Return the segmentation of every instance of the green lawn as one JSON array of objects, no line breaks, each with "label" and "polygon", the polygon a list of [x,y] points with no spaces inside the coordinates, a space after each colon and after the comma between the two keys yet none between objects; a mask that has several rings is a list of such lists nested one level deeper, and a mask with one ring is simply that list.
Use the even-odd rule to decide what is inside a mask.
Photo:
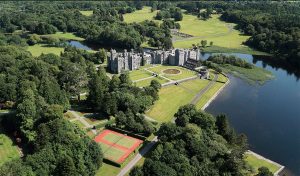
[{"label": "green lawn", "polygon": [[41,55],[42,53],[45,54],[54,53],[52,54],[60,55],[60,53],[64,51],[64,48],[56,47],[48,47],[47,45],[43,44],[37,44],[33,46],[28,46],[27,51],[29,51],[33,56],[37,56],[36,57]]},{"label": "green lawn", "polygon": [[197,109],[201,109],[210,99],[210,98],[214,96],[217,91],[225,84],[217,82],[210,88],[210,89],[203,94],[197,103],[196,106]]},{"label": "green lawn", "polygon": [[80,11],[81,14],[86,16],[90,16],[93,15],[93,11],[91,10],[83,10],[85,11]]},{"label": "green lawn", "polygon": [[[176,66],[161,65],[156,67],[150,68],[149,69],[149,70],[154,72],[158,74],[160,74],[170,79],[174,80],[178,80],[194,76],[196,75],[196,72],[186,69],[182,67]],[[175,69],[180,70],[180,73],[178,74],[166,74],[162,72],[167,69]]]},{"label": "green lawn", "polygon": [[136,11],[132,13],[128,13],[123,15],[124,19],[124,20],[126,23],[130,23],[137,22],[137,23],[147,20],[153,20],[158,22],[159,23],[162,21],[154,20],[154,16],[156,15],[157,11],[155,11],[151,12],[151,7],[143,7],[143,9],[141,10],[136,10]]},{"label": "green lawn", "polygon": [[248,153],[246,153],[245,156],[245,160],[255,171],[256,172],[252,174],[254,175],[258,173],[258,168],[263,167],[263,166],[269,168],[269,170],[273,173],[274,173],[281,168],[278,167],[278,166],[266,161],[262,159],[257,158],[256,156]]},{"label": "green lawn", "polygon": [[152,74],[148,72],[143,69],[138,69],[140,70],[136,70],[129,72],[130,79],[133,81],[138,80],[144,78],[146,78],[152,76]]},{"label": "green lawn", "polygon": [[80,37],[79,37],[72,33],[67,33],[69,32],[65,33],[61,32],[56,32],[55,34],[41,35],[43,36],[47,36],[56,38],[68,40],[73,40],[82,41],[85,39]]},{"label": "green lawn", "polygon": [[80,120],[74,120],[76,121],[72,121],[72,123],[77,125],[79,128],[84,129],[85,127],[86,126],[79,121]]},{"label": "green lawn", "polygon": [[120,172],[121,168],[117,167],[104,163],[103,163],[101,168],[96,172],[96,176],[115,176]]},{"label": "green lawn", "polygon": [[149,86],[152,80],[156,80],[161,84],[167,83],[169,81],[165,79],[160,77],[155,77],[148,79],[136,82],[135,84],[134,82],[135,86],[140,87],[142,87]]},{"label": "green lawn", "polygon": [[163,87],[159,92],[159,99],[151,108],[146,114],[147,115],[156,120],[160,122],[167,122],[171,120],[177,111],[180,106],[190,103],[196,94],[208,84],[208,81],[206,80],[195,79],[195,80],[188,81],[180,84],[180,86],[176,86],[174,85],[166,87]]},{"label": "green lawn", "polygon": [[0,127],[0,166],[6,162],[20,157],[17,146],[13,144],[13,142],[7,135],[3,133],[1,125]]},{"label": "green lawn", "polygon": [[180,27],[181,25],[180,32],[188,34],[195,36],[207,36],[219,34],[224,34],[228,32],[228,27],[227,29],[226,25],[233,25],[219,20],[219,15],[212,15],[212,18],[208,19],[210,20],[203,21],[205,20],[199,20],[196,15],[185,14],[184,12],[183,16],[183,20],[181,21],[179,21]]}]

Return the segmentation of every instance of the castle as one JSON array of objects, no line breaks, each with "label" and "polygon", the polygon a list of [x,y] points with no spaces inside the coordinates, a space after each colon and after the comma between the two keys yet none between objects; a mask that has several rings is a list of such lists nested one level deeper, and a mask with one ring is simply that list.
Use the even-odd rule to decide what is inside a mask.
[{"label": "castle", "polygon": [[181,66],[185,65],[189,66],[194,64],[195,63],[200,60],[200,50],[178,49],[174,49],[166,51],[162,50],[151,51],[140,53],[136,53],[132,50],[128,53],[126,49],[124,52],[116,52],[116,50],[112,49],[111,48],[110,55],[108,62],[108,66],[111,71],[115,73],[120,73],[123,71],[130,70],[134,70],[138,69],[141,65],[152,64],[164,64],[168,65]]}]

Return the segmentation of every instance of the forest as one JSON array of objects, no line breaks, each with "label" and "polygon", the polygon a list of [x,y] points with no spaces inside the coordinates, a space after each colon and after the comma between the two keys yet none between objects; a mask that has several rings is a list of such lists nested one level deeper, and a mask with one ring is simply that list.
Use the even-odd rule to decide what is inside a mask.
[{"label": "forest", "polygon": [[154,150],[146,160],[142,167],[136,167],[131,171],[130,176],[157,175],[161,176],[166,175],[174,176],[181,175],[244,175],[247,167],[243,159],[243,154],[247,148],[247,138],[243,135],[236,134],[229,124],[225,115],[220,115],[215,117],[202,111],[196,110],[195,105],[186,105],[179,108],[178,112],[175,115],[176,119],[175,123],[170,123],[172,122],[162,124],[158,132],[159,142]]},{"label": "forest", "polygon": [[[0,167],[0,175],[95,175],[97,171],[103,164],[103,152],[99,145],[90,138],[78,127],[74,125],[64,118],[64,114],[75,103],[88,108],[92,112],[105,114],[109,119],[112,115],[116,120],[111,126],[140,135],[149,136],[154,133],[158,135],[159,140],[158,144],[142,166],[134,168],[131,172],[130,176],[156,175],[243,175],[244,171],[249,169],[243,160],[243,154],[247,148],[247,140],[245,135],[235,133],[229,124],[226,116],[220,115],[215,117],[202,111],[198,111],[192,104],[181,107],[175,115],[175,123],[165,123],[160,126],[146,120],[144,114],[159,98],[159,92],[161,85],[156,81],[152,81],[150,85],[143,88],[135,87],[129,77],[128,72],[108,77],[106,69],[99,64],[104,64],[107,58],[105,49],[94,52],[90,52],[66,46],[61,40],[42,36],[59,32],[69,32],[85,39],[86,42],[114,48],[140,49],[141,45],[146,42],[151,46],[166,49],[172,48],[171,29],[181,27],[177,22],[182,20],[182,9],[205,20],[209,18],[211,13],[221,13],[221,19],[230,22],[236,23],[238,29],[251,36],[245,44],[257,49],[268,52],[292,63],[300,64],[300,33],[299,4],[287,3],[283,5],[279,3],[241,2],[236,3],[220,2],[177,2],[169,6],[171,2],[154,2],[128,1],[104,2],[53,2],[50,6],[48,2],[6,2],[2,4],[0,14],[0,107],[11,112],[2,116],[0,121],[6,133],[10,135],[22,149],[23,157],[8,162]],[[124,23],[123,15],[140,9],[145,5],[151,6],[153,10],[162,10],[155,17],[163,22],[159,25],[153,21],[145,21],[141,23]],[[54,54],[45,54],[35,57],[25,50],[26,46],[33,45],[41,43],[51,46],[61,46],[65,48],[59,56]],[[217,63],[225,63],[247,68],[252,66],[238,59],[219,56],[210,59]],[[93,10],[93,16],[84,16],[79,10]],[[87,93],[87,100],[80,100],[80,93]],[[221,68],[211,64],[217,72],[222,72]],[[207,9],[203,13],[200,9]]]}]

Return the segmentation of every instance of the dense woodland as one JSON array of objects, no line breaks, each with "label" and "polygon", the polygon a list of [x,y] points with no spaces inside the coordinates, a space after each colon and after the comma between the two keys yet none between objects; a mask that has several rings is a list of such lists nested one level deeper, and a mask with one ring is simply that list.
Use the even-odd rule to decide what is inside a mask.
[{"label": "dense woodland", "polygon": [[175,123],[166,123],[162,124],[158,132],[159,142],[156,148],[146,160],[143,166],[134,168],[131,172],[130,176],[154,175],[159,176],[168,175],[173,176],[182,175],[186,176],[195,175],[243,175],[246,168],[243,158],[243,154],[247,148],[247,138],[243,135],[237,135],[229,125],[226,116],[222,115],[216,117],[201,111],[197,111],[194,105],[186,105],[181,107],[175,115],[176,118]]},{"label": "dense woodland", "polygon": [[[127,72],[108,78],[104,67],[96,68],[95,64],[105,63],[106,55],[104,50],[95,53],[91,53],[71,47],[66,47],[60,56],[52,54],[44,54],[38,57],[34,57],[23,48],[38,43],[44,43],[51,46],[64,45],[60,40],[38,36],[45,34],[52,34],[58,31],[71,32],[86,39],[86,42],[112,47],[125,48],[139,48],[143,42],[148,42],[149,45],[167,49],[172,47],[170,28],[181,28],[174,20],[166,19],[172,17],[179,22],[182,15],[177,8],[181,8],[203,19],[209,18],[211,13],[222,13],[222,19],[231,22],[237,23],[240,30],[253,36],[245,43],[258,49],[280,55],[287,60],[294,63],[299,63],[299,46],[299,4],[292,4],[244,2],[240,3],[188,2],[175,3],[170,6],[170,2],[124,2],[52,2],[50,6],[48,2],[7,2],[2,4],[0,14],[0,98],[1,108],[10,109],[10,113],[1,118],[1,122],[7,131],[23,149],[24,157],[7,163],[0,167],[0,175],[94,175],[102,165],[103,155],[100,147],[79,128],[63,118],[63,113],[70,109],[71,100],[89,108],[94,112],[100,112],[115,118],[114,126],[137,134],[148,135],[156,131],[155,125],[145,120],[143,114],[158,98],[158,92],[161,85],[156,81],[152,81],[151,85],[142,89],[134,86]],[[245,135],[237,135],[229,125],[225,115],[214,117],[201,111],[197,111],[193,105],[187,105],[178,110],[175,123],[167,123],[162,125],[158,131],[159,143],[143,166],[134,169],[129,175],[242,175],[246,167],[242,156],[247,147]],[[123,22],[123,14],[128,13],[141,9],[143,5],[149,5],[154,10],[161,10],[161,17],[164,22],[160,26],[152,21],[129,24]],[[214,60],[223,63],[238,64],[244,68],[248,65],[237,60],[220,57]],[[93,16],[84,16],[78,10],[94,10]],[[81,93],[88,92],[87,100],[82,102],[79,98]]]},{"label": "dense woodland", "polygon": [[283,3],[279,2],[263,2],[259,1],[249,2],[242,2],[231,3],[225,2],[183,2],[178,4],[178,6],[186,10],[190,13],[201,16],[199,9],[213,9],[217,13],[222,14],[220,19],[238,24],[237,28],[246,34],[251,36],[245,43],[245,44],[262,51],[268,52],[288,61],[289,63],[300,65],[300,3],[296,2],[287,2]]},{"label": "dense woodland", "polygon": [[[156,47],[168,48],[172,47],[170,32],[169,28],[163,28],[158,25],[153,23],[133,24],[128,24],[122,21],[124,13],[128,13],[143,7],[138,4],[140,3],[126,2],[101,2],[95,3],[91,2],[87,3],[65,3],[59,2],[51,3],[51,7],[47,2],[31,3],[6,3],[3,9],[0,13],[0,29],[5,33],[11,33],[17,30],[29,31],[29,33],[44,34],[52,34],[58,31],[67,32],[74,32],[79,36],[85,38],[87,42],[106,46],[106,47],[129,48],[127,49],[138,48],[141,44],[149,39],[154,40],[149,44]],[[92,10],[95,12],[90,17],[82,15],[78,10]]]},{"label": "dense woodland", "polygon": [[91,107],[94,112],[103,112],[109,115],[116,116],[116,126],[122,129],[139,134],[148,135],[155,131],[154,125],[145,120],[142,114],[151,105],[158,99],[158,91],[161,85],[157,82],[153,81],[150,86],[143,89],[133,86],[127,72],[109,79],[106,75],[106,71],[100,66],[97,71],[94,64],[90,59],[90,55],[83,50],[67,47],[61,56],[57,56],[53,54],[42,55],[36,58],[32,57],[30,53],[20,48],[9,46],[0,46],[0,56],[1,66],[0,70],[1,108],[11,109],[11,113],[1,118],[1,122],[7,133],[12,134],[18,145],[22,146],[25,157],[16,161],[15,160],[7,163],[0,168],[0,175],[94,175],[97,169],[101,166],[102,160],[102,154],[100,146],[93,141],[78,127],[63,118],[63,112],[67,111],[70,107],[70,100],[83,92],[90,92],[87,101],[80,101],[86,106]]}]

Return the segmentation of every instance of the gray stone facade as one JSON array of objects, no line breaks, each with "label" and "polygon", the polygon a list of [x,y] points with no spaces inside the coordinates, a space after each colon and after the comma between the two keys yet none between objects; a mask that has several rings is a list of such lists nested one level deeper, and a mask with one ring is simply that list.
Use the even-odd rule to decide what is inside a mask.
[{"label": "gray stone facade", "polygon": [[199,61],[201,57],[201,54],[199,50],[178,49],[166,50],[168,51],[163,50],[159,50],[140,53],[135,53],[132,49],[129,53],[125,49],[124,52],[115,52],[117,51],[112,49],[110,52],[110,56],[108,62],[108,66],[112,72],[116,73],[120,73],[123,71],[131,70],[135,70],[139,68],[142,64],[162,64],[178,66],[183,66],[187,61],[188,60],[192,60]]}]

